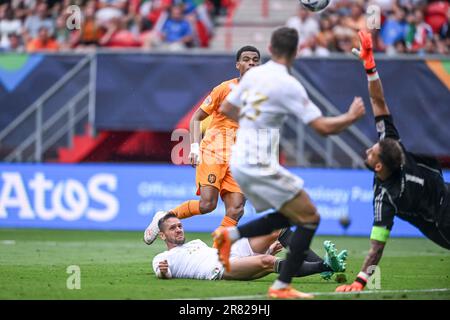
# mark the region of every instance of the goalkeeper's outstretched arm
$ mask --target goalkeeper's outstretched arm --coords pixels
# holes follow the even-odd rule
[[[373,272],[374,271],[370,268],[378,265],[381,259],[386,242],[384,241],[376,240],[372,238],[371,239],[371,248],[368,253],[363,264],[361,271],[367,275],[370,276]]]
[[[375,117],[386,115],[390,115],[389,109],[385,102],[382,84],[376,69],[375,61],[373,55],[372,39],[370,33],[366,31],[359,31],[360,45],[360,49],[353,49],[352,53],[362,60],[367,74],[368,82],[368,86],[372,109]],[[369,277],[375,270],[373,267],[378,265],[381,259],[388,235],[385,229],[374,227],[371,237],[371,248],[356,279],[352,284],[339,286],[336,290],[337,292],[360,291],[364,289]]]
[[[382,84],[377,71],[375,61],[373,55],[373,51],[372,38],[370,33],[366,31],[359,31],[358,34],[360,41],[360,49],[353,48],[352,53],[362,60],[365,70],[367,74],[368,82],[368,86],[371,102],[373,112],[375,117],[390,114],[388,107],[385,101]]]
[[[381,259],[385,245],[385,243],[377,240],[371,239],[371,249],[366,257],[361,270],[352,284],[348,285],[342,285],[336,288],[336,292],[346,292],[359,291],[363,290],[367,283],[370,276],[374,273],[375,269],[374,267],[377,266]]]
[[[370,80],[368,81],[368,85],[371,103],[373,112],[375,117],[385,115],[390,115],[390,112],[387,105],[386,106],[381,79],[377,78],[376,80]]]

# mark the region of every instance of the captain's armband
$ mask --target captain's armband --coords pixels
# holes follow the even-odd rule
[[[373,226],[372,231],[370,237],[371,240],[374,240],[385,243],[386,242],[390,235],[390,230],[387,229],[387,228],[379,226]]]

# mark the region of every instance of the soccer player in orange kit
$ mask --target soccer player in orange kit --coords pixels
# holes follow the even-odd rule
[[[159,233],[158,222],[167,212],[173,212],[180,220],[196,215],[209,213],[216,209],[219,194],[225,205],[226,213],[221,223],[223,227],[236,226],[243,213],[245,202],[245,197],[230,172],[229,164],[231,145],[234,144],[238,123],[219,112],[219,107],[234,87],[248,70],[260,64],[260,52],[254,46],[244,46],[236,53],[236,69],[240,72],[240,77],[226,81],[215,87],[192,117],[190,123],[190,130],[191,148],[189,156],[192,166],[196,167],[196,177],[197,193],[201,200],[189,200],[168,211],[160,211],[155,214],[150,224],[144,232],[144,242],[151,245]],[[203,138],[201,140],[201,122],[208,118],[212,118]]]

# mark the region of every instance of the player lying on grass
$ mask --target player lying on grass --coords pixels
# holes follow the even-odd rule
[[[361,271],[353,284],[340,286],[335,291],[359,291],[363,289],[367,282],[369,275],[369,267],[378,265],[394,222],[394,215],[412,224],[431,240],[442,247],[450,250],[450,199],[449,184],[444,181],[441,169],[436,159],[415,155],[407,151],[401,142],[388,107],[385,102],[382,85],[377,72],[372,50],[372,39],[370,33],[360,30],[360,50],[354,49],[354,53],[358,55],[363,62],[368,76],[368,84],[372,108],[375,117],[376,127],[379,137],[379,141],[367,151],[366,165],[375,173],[374,182],[374,223],[370,238],[371,242],[371,248],[365,260]]]
[[[278,273],[286,261],[274,256],[289,242],[291,230],[287,229],[265,236],[248,239],[244,237],[232,245],[230,261],[232,266],[231,271],[227,272],[219,261],[217,249],[209,247],[202,241],[197,239],[186,243],[182,223],[173,213],[169,213],[159,220],[160,236],[166,243],[168,250],[155,256],[153,260],[153,268],[156,275],[161,279],[176,278],[184,278],[210,280],[251,280],[260,278],[274,272]],[[334,272],[345,272],[345,261],[347,257],[347,251],[343,250],[338,255],[333,243],[326,241],[324,245],[326,252],[324,261],[311,250],[308,251],[305,261],[298,269],[296,276],[300,277],[320,273],[324,279],[329,279]]]

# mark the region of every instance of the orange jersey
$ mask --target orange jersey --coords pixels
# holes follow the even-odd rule
[[[219,112],[219,109],[222,103],[235,85],[238,85],[239,78],[235,78],[222,83],[213,89],[209,96],[205,99],[200,108],[212,118],[207,129],[204,137],[201,143],[201,147],[203,159],[202,161],[210,161],[210,164],[224,164],[229,162],[231,146],[235,141],[236,132],[238,128],[238,123]]]

